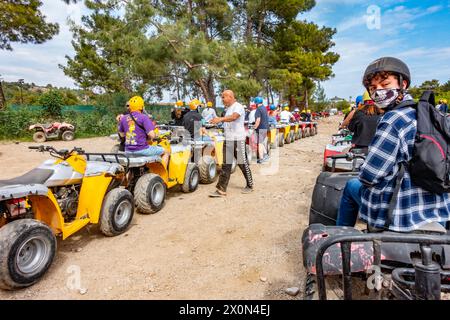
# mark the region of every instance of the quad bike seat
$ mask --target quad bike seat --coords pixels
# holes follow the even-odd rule
[[[51,177],[54,172],[53,170],[49,169],[36,168],[25,174],[21,176],[8,180],[0,180],[0,187],[12,186],[19,185],[23,185],[44,184]]]
[[[130,168],[137,168],[142,167],[150,163],[160,162],[162,161],[161,157],[157,156],[148,157],[142,156],[125,155],[124,153],[121,157],[120,154],[117,158],[112,155],[107,155],[103,156],[99,155],[89,155],[89,161],[104,162],[117,163],[117,159],[119,160],[119,164],[123,166],[127,166]]]

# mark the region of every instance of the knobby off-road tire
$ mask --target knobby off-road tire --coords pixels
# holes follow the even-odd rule
[[[134,191],[134,197],[136,206],[139,213],[144,214],[153,214],[158,212],[164,207],[166,196],[167,191],[166,186],[163,180],[159,175],[153,174],[147,174],[138,179]]]
[[[217,171],[217,166],[213,157],[209,156],[203,156],[199,163],[200,177],[200,182],[203,184],[210,184],[214,183],[214,182],[218,176]]]
[[[56,250],[56,239],[50,228],[45,224],[39,221],[31,219],[21,219],[9,223],[0,229],[0,288],[8,290],[18,289],[28,287],[40,280],[52,264]]]
[[[182,186],[182,191],[185,193],[191,193],[196,191],[199,185],[200,179],[200,173],[199,169],[197,165],[193,163],[189,163],[187,167],[184,182]]]
[[[129,227],[132,221],[134,213],[134,199],[132,194],[128,190],[117,188],[112,190],[105,196],[102,208],[100,222],[100,231],[106,236],[111,237],[119,235],[125,232]]]

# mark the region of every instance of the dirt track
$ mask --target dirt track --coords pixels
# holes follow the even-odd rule
[[[30,288],[14,292],[0,291],[0,299],[291,299],[283,290],[289,287],[303,287],[304,276],[301,259],[300,244],[301,234],[307,223],[310,200],[316,178],[320,171],[324,147],[337,127],[338,117],[321,121],[318,136],[302,140],[280,149],[279,168],[274,175],[267,174],[271,166],[252,166],[257,191],[250,195],[243,195],[239,193],[245,182],[239,170],[232,178],[229,190],[229,199],[208,199],[208,193],[214,190],[214,185],[201,186],[196,193],[188,195],[170,192],[165,208],[158,214],[151,216],[135,216],[132,226],[126,234],[115,238],[104,238],[95,227],[88,227],[65,241],[58,241],[58,250],[54,263],[42,281]],[[0,165],[1,179],[7,179],[20,175],[38,165],[50,156],[28,151],[29,143],[0,144]],[[105,152],[111,149],[113,142],[107,138],[77,140],[71,143],[55,142],[51,144],[59,148],[78,146],[92,152]],[[87,291],[71,290],[67,285],[78,268],[81,272],[81,287]]]

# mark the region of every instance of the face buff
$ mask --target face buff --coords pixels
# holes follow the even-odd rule
[[[380,89],[380,90],[376,90],[371,96],[373,100],[377,107],[381,108],[379,109],[384,109],[388,108],[391,104],[395,102],[399,96],[400,89]]]

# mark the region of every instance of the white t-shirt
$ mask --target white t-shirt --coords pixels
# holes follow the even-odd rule
[[[250,111],[248,119],[248,121],[251,125],[252,124],[256,122],[255,114],[256,116],[256,110],[251,110],[253,111]]]
[[[217,116],[216,111],[212,108],[206,108],[208,109],[204,109],[202,113],[202,116],[205,121],[208,122],[213,119],[218,117]]]
[[[243,106],[240,103],[236,102],[234,104],[227,108],[225,116],[228,117],[232,116],[235,112],[241,116],[238,119],[232,122],[224,122],[225,140],[231,140],[236,141],[245,140],[246,134],[244,125],[245,119],[245,111]]]
[[[291,118],[293,117],[292,113],[288,111],[285,110],[280,113],[280,122],[289,123]]]

